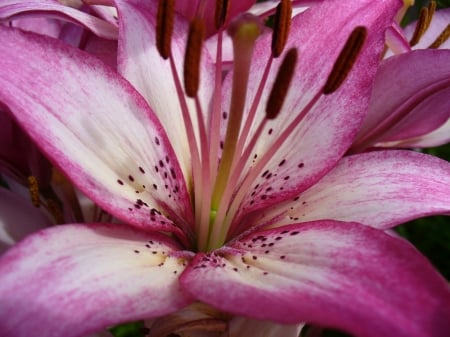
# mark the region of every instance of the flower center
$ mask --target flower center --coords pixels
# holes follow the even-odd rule
[[[257,158],[252,158],[255,145],[262,135],[269,121],[279,116],[297,65],[297,50],[293,48],[284,52],[289,32],[292,9],[291,0],[282,0],[277,7],[273,30],[271,51],[255,94],[249,105],[247,94],[254,48],[257,40],[264,28],[258,18],[245,14],[228,25],[228,1],[217,1],[215,20],[217,36],[214,89],[205,119],[198,95],[200,83],[201,58],[205,29],[201,14],[203,10],[202,1],[197,11],[198,15],[191,21],[185,55],[183,73],[184,81],[182,86],[170,50],[170,41],[174,18],[174,1],[159,1],[157,28],[157,46],[161,56],[165,59],[169,59],[186,130],[191,157],[193,188],[192,199],[195,217],[195,231],[198,250],[209,251],[221,246],[241,230],[232,227],[240,206],[255,180],[260,177],[266,166],[279,148],[294,131],[305,116],[315,105],[321,96],[333,93],[343,82],[355,61],[365,39],[366,29],[362,27],[355,29],[337,60],[326,84],[271,143],[267,151]],[[222,92],[223,78],[222,44],[224,31],[226,24],[233,44],[233,55],[230,102],[228,112],[223,112]],[[274,59],[284,54],[271,89],[265,108],[265,116],[256,123],[256,116],[272,65]],[[188,107],[187,100],[193,100],[196,111],[192,114]]]

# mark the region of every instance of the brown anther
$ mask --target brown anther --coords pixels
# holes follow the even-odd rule
[[[216,0],[215,15],[215,29],[219,29],[226,23],[228,16],[230,4],[230,0]]]
[[[434,15],[436,10],[436,1],[430,1],[429,5],[428,6],[428,17],[426,29],[428,29]]]
[[[290,29],[291,24],[292,10],[292,5],[291,0],[283,0],[277,5],[274,21],[273,30],[272,43],[271,47],[273,56],[275,58],[280,56],[286,44]]]
[[[37,180],[35,176],[29,176],[28,179],[28,186],[31,200],[34,207],[40,207],[40,197],[39,188]]]
[[[266,107],[266,119],[274,119],[279,113],[285,100],[292,79],[295,71],[295,67],[297,62],[298,54],[297,49],[291,48],[286,54],[279,69],[271,91],[268,100]]]
[[[49,212],[53,217],[55,221],[55,223],[60,224],[64,223],[64,216],[61,208],[58,203],[58,202],[52,199],[46,199],[47,204],[47,208]]]
[[[173,30],[174,20],[174,12],[175,0],[159,0],[157,16],[156,33],[156,44],[158,51],[163,59],[170,57],[171,51],[171,38]]]
[[[445,42],[450,38],[450,25],[449,23],[446,27],[435,40],[428,48],[431,49],[436,49],[438,48]]]
[[[367,31],[366,27],[360,26],[354,29],[347,40],[346,44],[341,51],[336,61],[324,87],[323,92],[325,95],[330,94],[337,90],[341,85],[347,77],[355,62],[361,50],[367,35]]]
[[[203,42],[205,35],[205,25],[202,19],[194,18],[190,25],[190,26],[184,61],[184,83],[186,94],[190,97],[195,97],[197,93],[199,87],[200,75],[200,63],[202,47]]]
[[[422,8],[420,12],[418,20],[412,37],[409,42],[410,46],[414,46],[415,45],[419,42],[421,37],[422,37],[429,25],[430,18],[429,17],[429,12],[428,8]]]

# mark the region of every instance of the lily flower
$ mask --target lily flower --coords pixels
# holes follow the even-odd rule
[[[360,152],[371,147],[385,148],[394,147],[411,147],[420,148],[437,146],[448,143],[450,139],[450,102],[448,98],[450,94],[450,51],[448,50],[450,33],[450,13],[449,9],[435,11],[436,4],[432,1],[429,6],[422,9],[420,19],[408,26],[403,30],[395,24],[387,30],[387,42],[389,46],[396,55],[392,56],[392,52],[388,52],[387,56],[380,66],[376,78],[368,113],[354,142],[351,152]]]
[[[384,45],[384,30],[389,27],[400,5],[396,0],[320,3],[290,20],[289,1],[283,1],[277,11],[274,33],[262,28],[254,18],[246,16],[228,25],[227,10],[217,9],[217,51],[214,59],[202,45],[203,25],[199,17],[190,24],[174,13],[173,2],[129,1],[115,1],[119,15],[119,59],[117,71],[84,52],[53,39],[0,26],[0,99],[30,136],[77,187],[106,211],[128,224],[81,223],[60,225],[31,235],[0,258],[0,336],[23,337],[34,331],[46,336],[82,336],[122,322],[152,318],[159,323],[148,332],[156,335],[165,318],[199,323],[197,317],[211,317],[224,336],[265,330],[285,336],[296,336],[304,322],[341,329],[357,336],[445,336],[450,327],[450,290],[447,283],[418,251],[404,240],[390,236],[383,231],[413,217],[449,212],[450,165],[436,158],[408,151],[383,151],[344,157],[367,110],[373,80]],[[234,48],[233,68],[222,78],[220,41],[224,26],[229,26]],[[162,333],[169,335],[180,330],[179,325]],[[209,327],[201,326],[203,336]]]

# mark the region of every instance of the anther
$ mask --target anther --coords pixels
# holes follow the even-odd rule
[[[436,10],[436,6],[437,6],[435,1],[430,1],[429,5],[428,6],[428,17],[427,24],[425,29],[426,31],[429,27],[431,23],[433,16],[434,15]]]
[[[273,30],[272,43],[271,47],[273,56],[276,57],[280,56],[286,44],[289,33],[291,23],[292,11],[292,5],[291,0],[283,0],[277,5],[276,12],[274,22]]]
[[[28,179],[28,184],[30,196],[32,203],[34,207],[40,207],[40,197],[38,184],[37,180],[35,176],[29,176]]]
[[[171,53],[171,38],[173,30],[174,20],[174,10],[175,0],[160,0],[158,6],[157,18],[156,31],[156,44],[158,51],[163,59],[167,59]]]
[[[415,45],[419,42],[421,37],[422,37],[429,25],[430,20],[428,8],[422,8],[420,12],[418,20],[412,37],[409,42],[410,46],[414,46]]]
[[[323,89],[323,92],[325,95],[330,94],[337,90],[342,84],[348,75],[358,56],[361,50],[367,35],[367,31],[366,27],[360,26],[354,29],[348,38],[346,43],[338,57]]]
[[[230,4],[230,0],[216,0],[215,15],[215,29],[219,29],[226,23],[228,16]]]
[[[187,96],[191,97],[195,97],[197,93],[199,87],[200,73],[200,62],[202,46],[205,34],[205,27],[204,23],[201,19],[195,18],[191,23],[189,31],[188,39],[185,56],[184,63],[184,83],[185,89]]]
[[[280,67],[275,80],[271,91],[269,97],[266,108],[266,117],[269,119],[274,119],[279,113],[285,100],[292,79],[294,74],[294,70],[297,62],[298,54],[297,49],[291,48],[286,54]]]
[[[446,26],[446,27],[435,40],[428,48],[431,49],[436,49],[438,48],[445,42],[450,38],[450,24]]]
[[[47,204],[47,208],[50,213],[53,217],[55,221],[55,223],[60,224],[64,223],[64,216],[62,210],[60,206],[55,200],[51,199],[48,199],[46,200]]]

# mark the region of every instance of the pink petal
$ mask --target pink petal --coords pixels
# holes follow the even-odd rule
[[[394,54],[399,54],[409,52],[411,51],[411,47],[409,43],[404,34],[402,27],[396,22],[394,22],[393,25],[386,30],[386,42],[387,46],[391,49]],[[386,52],[390,54],[390,51]]]
[[[13,27],[19,28],[27,31],[31,31],[53,37],[58,38],[60,33],[62,24],[56,20],[43,17],[22,17],[22,18],[15,20],[10,21],[9,25]]]
[[[31,200],[27,200],[20,196],[9,191],[4,188],[0,188],[0,254],[15,243],[30,234],[51,225],[51,222],[48,217],[44,214],[43,210],[32,206]]]
[[[419,217],[437,214],[450,213],[450,164],[437,158],[427,155],[410,151],[376,151],[367,153],[344,157],[334,169],[315,185],[300,195],[296,201],[278,207],[286,210],[286,222],[291,223],[294,219],[302,222],[323,219],[331,219],[345,221],[353,221],[377,228],[386,229]]]
[[[7,21],[24,16],[30,17],[38,15],[39,17],[55,18],[74,23],[87,28],[100,37],[108,39],[117,39],[117,28],[108,22],[70,7],[61,4],[56,1],[43,1],[36,0],[32,1],[20,2],[12,0],[3,0],[0,9],[0,21]]]
[[[85,42],[84,50],[100,59],[108,65],[114,68],[118,67],[117,66],[117,41],[107,40],[99,38],[97,36],[90,34],[87,38]]]
[[[160,124],[141,96],[115,72],[90,55],[43,36],[23,33],[3,27],[0,31],[0,67],[4,69],[0,82],[0,98],[9,108],[22,125],[50,158],[58,164],[78,187],[82,191],[109,213],[129,223],[142,227],[180,232],[179,228],[149,209],[155,207],[165,215],[170,214],[175,221],[186,229],[191,215],[190,202],[183,177],[172,149]],[[15,71],[20,68],[20,77]]]
[[[380,55],[384,47],[384,31],[390,25],[399,5],[399,1],[360,1],[351,3],[339,1],[332,3],[319,3],[293,19],[291,33],[286,48],[295,47],[299,52],[299,59],[293,80],[282,110],[276,119],[268,122],[247,162],[243,175],[247,173],[250,166],[254,166],[254,158],[261,158],[273,143],[316,94],[321,92],[337,56],[351,32],[357,26],[366,26],[368,30],[368,38],[362,51],[343,85],[333,94],[326,96],[322,95],[316,105],[306,116],[273,155],[270,160],[250,187],[241,206],[242,213],[249,212],[264,208],[296,195],[313,184],[332,168],[349,147],[366,111],[374,77]],[[267,34],[259,39],[255,51],[246,110],[249,110],[267,60],[270,52],[271,35]],[[280,60],[275,60],[258,109],[257,124],[265,117],[265,107]],[[226,101],[222,111],[228,111],[231,82],[228,77],[224,84]],[[328,24],[317,25],[320,21]]]
[[[184,173],[186,177],[191,175],[191,155],[188,145],[188,140],[176,89],[174,83],[169,60],[163,60],[156,48],[155,40],[156,12],[156,2],[130,1],[122,1],[116,0],[116,4],[121,18],[120,23],[120,28],[118,64],[118,71],[143,95],[158,117],[167,133]],[[174,62],[177,68],[179,78],[183,79],[183,63],[187,38],[188,24],[177,15],[171,43]],[[202,107],[205,121],[207,109],[209,108],[214,87],[213,68],[205,47],[205,52],[202,56],[201,77],[199,92],[199,99]],[[188,99],[187,103],[190,111],[191,120],[197,121],[194,100]]]
[[[379,142],[396,141],[424,135],[438,128],[450,117],[450,102],[447,98],[450,94],[450,50],[418,50],[412,52],[391,57],[384,61],[378,70],[368,113],[352,147],[354,151],[360,151]]]
[[[93,224],[88,226],[78,225],[63,225],[37,233],[16,246],[0,259],[0,295],[2,299],[0,307],[0,316],[5,318],[0,323],[0,335],[4,337],[29,337],[31,331],[39,331],[40,336],[62,336],[71,337],[82,336],[105,328],[113,324],[163,315],[174,311],[186,305],[192,300],[182,292],[178,284],[178,275],[184,269],[181,259],[168,256],[170,252],[176,251],[179,247],[165,236],[145,233],[122,225]]]
[[[450,328],[450,289],[447,283],[419,253],[406,241],[392,237],[380,231],[354,223],[343,223],[331,221],[323,221],[288,226],[253,234],[215,253],[197,257],[190,268],[185,271],[180,280],[184,289],[200,300],[225,311],[256,318],[284,323],[310,322],[321,326],[338,328],[360,337],[397,336],[401,337],[446,336]]]
[[[416,148],[422,148],[439,146],[450,142],[450,118],[441,126],[433,131],[422,136],[391,142],[381,142],[376,144],[377,146],[384,147],[395,147],[399,148],[403,147]]]

